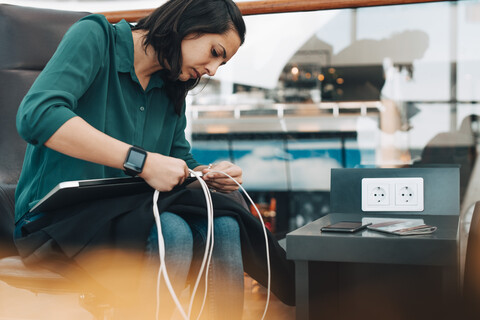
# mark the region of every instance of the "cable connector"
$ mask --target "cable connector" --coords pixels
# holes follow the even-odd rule
[[[189,176],[190,177],[192,178],[201,177],[203,176],[203,172],[199,171],[190,171]]]

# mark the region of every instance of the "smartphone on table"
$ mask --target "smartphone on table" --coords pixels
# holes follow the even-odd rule
[[[344,232],[351,233],[359,231],[364,229],[369,225],[371,225],[371,223],[366,224],[362,224],[362,222],[350,221],[341,221],[322,227],[321,230],[323,232]]]

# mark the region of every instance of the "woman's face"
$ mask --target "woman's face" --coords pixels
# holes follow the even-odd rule
[[[186,81],[192,79],[196,79],[206,74],[213,76],[216,72],[219,66],[225,64],[237,51],[240,45],[240,38],[235,30],[230,30],[223,34],[204,34],[199,36],[195,35],[189,35],[184,38],[181,43],[182,57],[182,69],[179,78],[180,81]]]

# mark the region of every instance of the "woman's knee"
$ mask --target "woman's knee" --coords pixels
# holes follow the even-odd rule
[[[223,216],[219,217],[215,217],[213,222],[214,226],[213,230],[214,234],[214,248],[213,250],[214,256],[221,256],[226,255],[239,258],[237,253],[241,251],[240,238],[240,228],[236,219],[229,216]],[[207,235],[208,231],[206,218],[196,218],[189,220],[191,227],[194,232],[194,243],[196,251],[200,251],[204,250],[207,239]]]
[[[239,239],[240,235],[240,230],[238,222],[236,219],[230,216],[221,216],[223,217],[218,217],[214,219],[214,232],[215,237],[222,238],[230,238],[233,240]]]
[[[214,236],[215,242],[214,251],[214,255],[222,259],[233,260],[231,261],[241,260],[241,253],[240,230],[239,224],[235,218],[228,216],[221,217],[215,218],[214,223]]]
[[[166,254],[168,256],[173,255],[186,258],[191,257],[193,248],[193,237],[191,229],[184,219],[174,213],[168,212],[163,212],[160,216],[160,231],[164,241]],[[158,242],[159,233],[155,224],[150,234],[149,242]]]

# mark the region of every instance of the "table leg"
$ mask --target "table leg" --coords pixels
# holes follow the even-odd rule
[[[295,261],[295,271],[296,279],[295,277],[296,285],[296,320],[305,319],[309,319],[309,276],[308,269],[309,265],[308,261],[303,261]]]
[[[319,319],[320,316],[323,319],[338,319],[339,312],[338,289],[338,263],[332,262],[312,262],[299,260],[295,261],[296,275],[296,319],[300,320]]]

